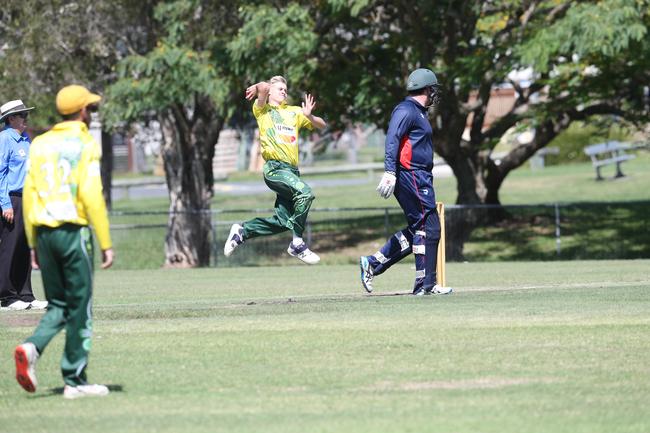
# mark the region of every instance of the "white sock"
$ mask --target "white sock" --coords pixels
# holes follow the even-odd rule
[[[304,242],[302,238],[303,237],[299,237],[294,234],[293,237],[292,244],[295,246],[297,246]]]

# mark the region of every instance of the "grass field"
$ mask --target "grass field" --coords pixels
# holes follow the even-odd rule
[[[530,432],[602,433],[650,431],[650,285],[650,260],[448,264],[448,280],[457,289],[452,296],[416,297],[407,295],[414,272],[409,260],[377,278],[375,295],[367,296],[360,290],[356,266],[335,266],[136,271],[103,271],[96,274],[95,331],[89,373],[90,380],[110,384],[114,392],[106,398],[66,401],[59,394],[62,385],[58,369],[64,338],[57,336],[37,365],[40,388],[35,395],[26,394],[13,380],[12,348],[29,335],[42,313],[36,312],[0,312],[0,432],[321,432],[476,432],[487,433]]]
[[[549,166],[541,170],[533,170],[524,166],[512,172],[506,179],[500,191],[501,204],[536,204],[541,203],[599,201],[627,201],[650,200],[650,191],[647,187],[650,183],[650,153],[646,151],[639,151],[636,158],[625,163],[622,168],[627,177],[615,180],[609,178],[602,182],[595,182],[595,171],[590,163]],[[394,200],[384,200],[377,195],[375,188],[382,174],[377,172],[375,178],[362,185],[356,185],[352,188],[328,187],[314,189],[316,197],[312,207],[367,207],[398,206]],[[216,193],[213,202],[213,209],[250,209],[272,207],[275,196],[272,191],[262,194],[235,196]],[[166,211],[168,207],[168,199],[155,199],[123,200],[114,203],[114,209],[120,211]],[[455,203],[457,195],[455,177],[434,179],[437,200],[450,204]],[[313,175],[304,177],[308,184],[311,179],[334,178],[368,178],[367,173],[357,174]],[[233,173],[228,181],[258,181],[263,184],[262,174]],[[610,177],[614,175],[614,167],[604,167],[603,176]]]
[[[552,207],[540,207],[523,211],[510,209],[511,219],[474,230],[464,249],[464,259],[471,261],[650,258],[650,240],[649,219],[645,217],[650,211],[650,153],[639,150],[636,158],[624,164],[626,178],[596,182],[592,163],[552,166],[539,171],[523,167],[510,174],[501,189],[502,204],[507,205],[527,205],[539,203],[561,203],[561,254],[557,254],[555,211]],[[371,179],[364,173],[358,174],[306,176],[306,180],[339,177],[364,181],[351,187],[315,187],[316,198],[310,217],[313,227],[312,246],[330,263],[342,264],[354,262],[361,252],[378,248],[391,233],[402,228],[404,224],[403,214],[394,199],[380,199],[375,190],[379,177]],[[164,262],[164,244],[166,232],[168,201],[164,199],[118,201],[113,208],[117,211],[158,212],[154,215],[113,215],[111,221],[118,255],[115,267],[123,269],[159,268]],[[270,190],[264,194],[244,195],[215,194],[212,210],[241,210],[212,215],[217,228],[214,233],[215,259],[219,264],[285,264],[276,257],[285,257],[281,248],[272,249],[263,244],[265,240],[257,239],[246,248],[247,258],[238,253],[234,260],[224,261],[218,253],[232,223],[259,216],[269,216],[275,195]],[[456,180],[451,177],[434,180],[438,200],[451,205],[455,202]],[[375,210],[337,212],[318,212],[319,208],[346,208],[368,207]],[[462,221],[466,215],[448,212],[447,224],[450,232],[455,221]],[[251,173],[237,173],[232,176],[233,181],[252,181]],[[392,216],[388,222],[382,207],[391,208]],[[608,166],[603,175],[612,176],[615,170]],[[288,233],[280,243],[288,243],[290,238]],[[262,183],[261,174],[255,174],[258,181]],[[158,225],[145,228],[143,224]],[[621,203],[608,206],[607,202]],[[270,242],[277,244],[275,236]],[[132,228],[119,229],[120,225]],[[604,204],[595,207],[594,202]]]

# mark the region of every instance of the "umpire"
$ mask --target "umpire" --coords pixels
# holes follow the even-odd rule
[[[44,309],[47,305],[46,301],[36,300],[32,292],[30,254],[24,230],[22,208],[22,194],[27,167],[30,139],[26,132],[28,114],[35,107],[28,107],[20,100],[12,100],[0,106],[0,122],[4,122],[4,129],[0,134],[0,297],[0,306],[4,309],[11,310]]]
[[[452,289],[436,286],[436,257],[438,244],[440,237],[440,223],[436,208],[436,201],[432,178],[433,158],[432,128],[427,115],[428,107],[438,103],[440,92],[437,77],[430,69],[417,69],[409,75],[406,87],[409,95],[393,109],[385,143],[385,172],[377,188],[380,195],[387,200],[393,193],[405,214],[408,226],[393,235],[379,251],[373,255],[360,257],[361,279],[366,291],[371,292],[373,277],[382,273],[412,252],[415,254],[416,276],[413,291],[413,295],[442,294],[450,293]]]

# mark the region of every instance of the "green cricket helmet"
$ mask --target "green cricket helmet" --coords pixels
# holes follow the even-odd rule
[[[407,91],[413,91],[421,89],[432,86],[438,85],[438,81],[436,76],[431,70],[423,68],[419,68],[414,71],[409,75],[407,83]]]

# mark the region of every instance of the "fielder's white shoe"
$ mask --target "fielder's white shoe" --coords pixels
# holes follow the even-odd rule
[[[17,346],[14,353],[16,368],[16,379],[23,389],[31,393],[35,392],[37,385],[37,381],[35,373],[35,365],[39,355],[34,344],[28,342]]]
[[[366,256],[360,256],[360,271],[361,281],[364,288],[368,293],[372,293],[373,289],[372,283],[374,278],[374,275],[368,259]]]
[[[65,385],[63,395],[64,399],[74,399],[84,397],[105,396],[109,394],[109,389],[104,385],[93,384],[91,385],[79,385],[77,386]]]
[[[224,246],[224,254],[227,258],[232,254],[236,247],[242,243],[243,243],[243,227],[238,224],[232,224],[229,234]]]
[[[16,311],[21,310],[26,310],[30,308],[30,303],[19,300],[8,305],[8,306],[3,308],[3,309]]]
[[[36,299],[30,303],[31,310],[32,309],[41,310],[46,309],[48,305],[48,301],[44,301],[36,300]]]
[[[294,246],[291,242],[287,250],[288,254],[299,259],[308,264],[316,264],[320,261],[320,257],[309,249],[306,244],[303,242],[296,246]]]

